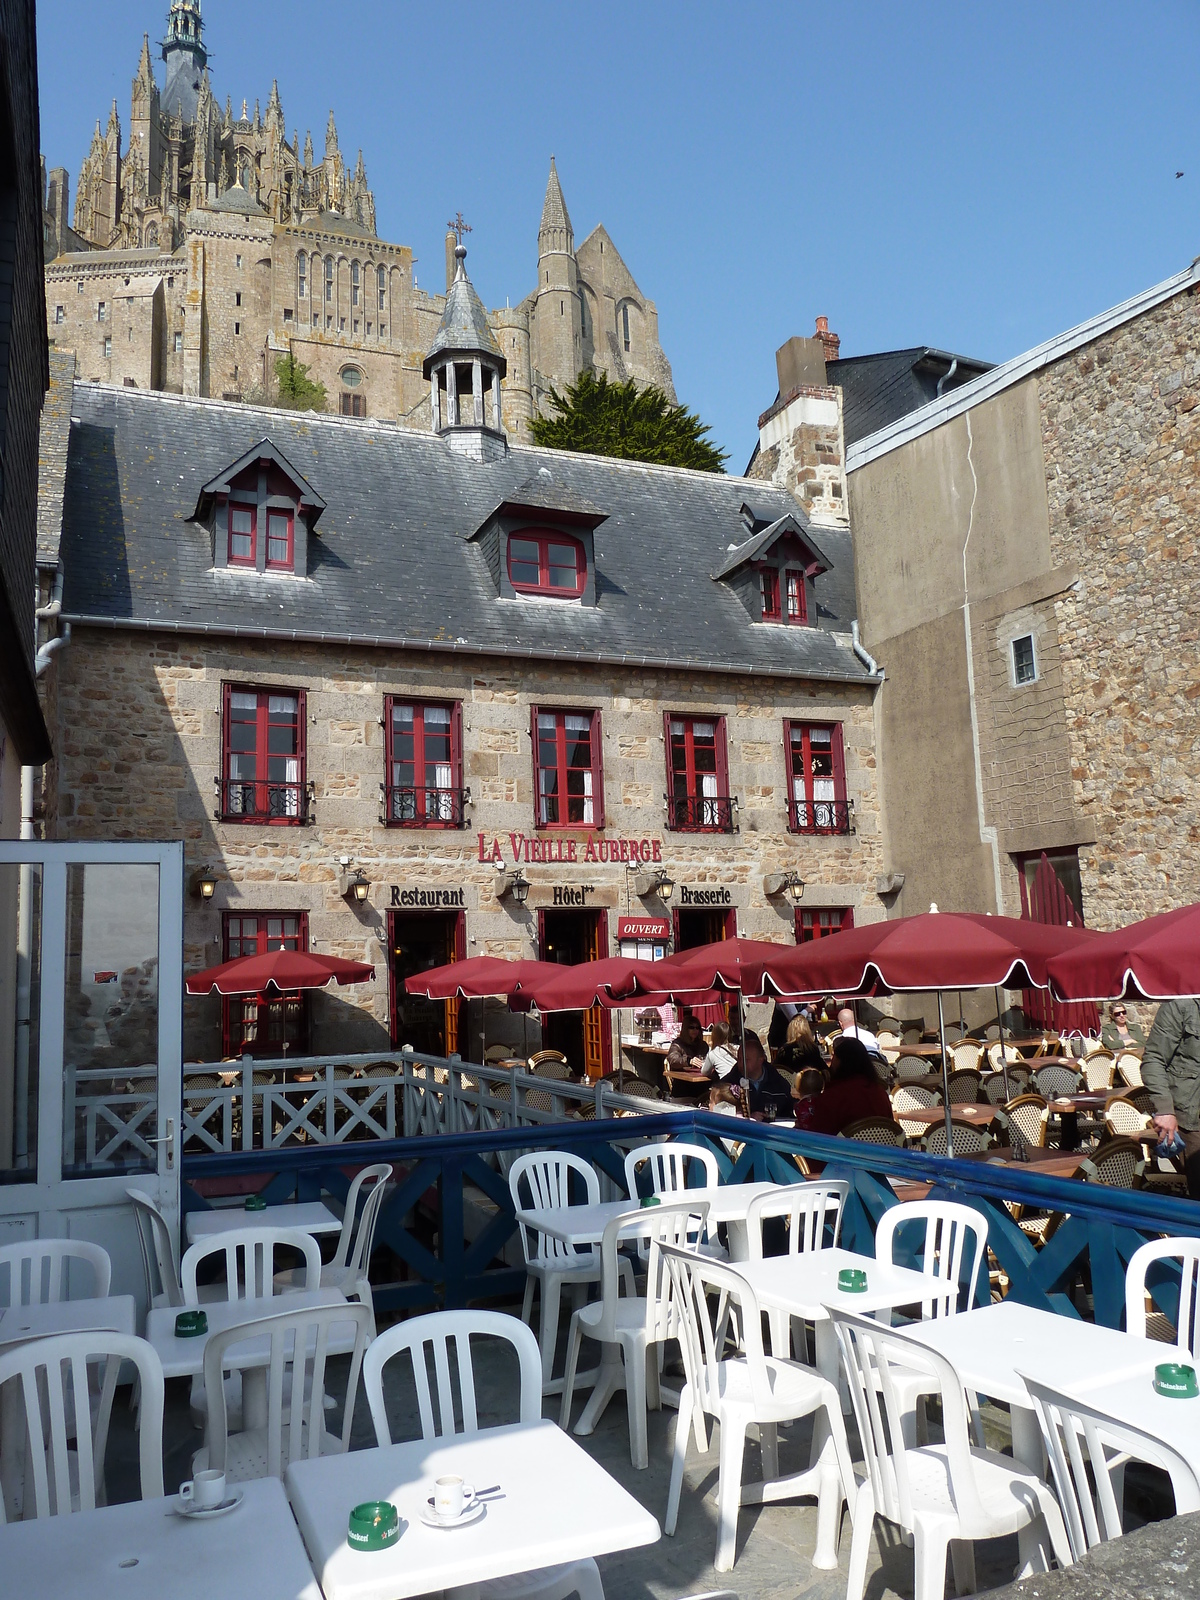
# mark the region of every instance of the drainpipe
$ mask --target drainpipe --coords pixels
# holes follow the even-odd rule
[[[67,622],[62,625],[63,629],[62,633],[50,639],[38,650],[35,662],[36,676],[41,677],[49,666],[54,656],[69,645],[71,641],[71,623]]]
[[[952,358],[950,366],[947,371],[938,381],[936,388],[936,397],[941,398],[945,384],[953,377],[957,369],[958,363],[958,358],[956,356]]]
[[[852,646],[854,654],[866,667],[871,675],[882,678],[884,674],[876,661],[865,648],[861,641],[858,620],[853,618],[851,626]]]
[[[972,535],[978,491],[978,480],[973,461],[973,438],[970,409],[965,414],[967,441],[967,461],[971,472],[973,489],[962,553],[963,615],[967,686],[970,716],[972,751],[977,801],[977,822],[980,842],[989,848],[992,860],[996,914],[1003,914],[1004,905],[998,833],[994,826],[987,825],[984,794],[974,667],[968,565],[968,551]]]

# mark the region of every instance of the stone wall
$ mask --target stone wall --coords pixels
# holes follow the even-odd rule
[[[1055,601],[1074,786],[1078,806],[1095,824],[1098,842],[1080,852],[1088,922],[1101,928],[1200,899],[1200,750],[1197,715],[1200,692],[1200,548],[1200,298],[1194,291],[1181,293],[1056,364],[1039,377],[1053,560],[1078,566],[1078,584]]]
[[[307,911],[312,949],[375,961],[381,977],[371,990],[339,991],[337,1048],[375,1048],[387,1037],[386,918],[393,886],[463,887],[468,954],[534,955],[538,908],[551,905],[556,884],[587,884],[589,907],[608,907],[611,941],[618,913],[655,914],[659,903],[633,894],[631,867],[621,861],[584,863],[584,829],[568,830],[578,841],[578,865],[528,864],[531,894],[524,909],[497,899],[491,840],[511,866],[513,834],[546,839],[533,828],[530,705],[583,706],[601,710],[607,839],[658,840],[662,865],[678,885],[726,887],[742,933],[791,942],[794,924],[790,901],[764,897],[763,874],[792,869],[805,878],[804,907],[852,906],[857,922],[883,916],[873,885],[882,865],[871,688],[555,664],[534,665],[355,649],[307,648],[89,629],[76,624],[72,647],[58,656],[56,695],[58,765],[48,776],[47,814],[61,839],[185,839],[186,873],[214,866],[220,879],[213,903],[187,898],[184,963],[190,971],[219,959],[221,911]],[[213,783],[221,762],[221,684],[303,687],[307,695],[308,776],[315,786],[312,825],[276,827],[216,821]],[[379,790],[384,777],[384,694],[462,701],[464,777],[472,796],[465,830],[433,832],[382,827]],[[739,799],[739,831],[731,835],[666,832],[663,710],[724,715],[727,719],[730,789]],[[788,835],[782,720],[841,721],[848,796],[854,801],[855,834],[837,838]],[[219,1043],[215,1003],[204,1001],[189,1007],[184,1053],[209,1056]],[[371,879],[370,901],[353,909],[338,891],[342,856]]]

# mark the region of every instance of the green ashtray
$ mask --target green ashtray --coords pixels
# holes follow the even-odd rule
[[[865,1292],[868,1286],[867,1281],[867,1274],[865,1269],[841,1269],[838,1274],[837,1287],[840,1292],[849,1293]]]
[[[661,1197],[654,1195],[643,1196],[640,1202],[640,1206],[644,1209],[661,1205]]]
[[[244,1209],[249,1212],[254,1212],[265,1211],[267,1208],[267,1201],[260,1195],[251,1195],[246,1198],[244,1205]]]
[[[202,1309],[180,1311],[175,1320],[174,1329],[176,1337],[194,1337],[206,1335],[209,1330],[206,1312]]]
[[[397,1541],[400,1535],[400,1521],[397,1507],[388,1501],[362,1503],[353,1508],[349,1516],[347,1538],[348,1545],[353,1549],[363,1551],[374,1551],[386,1549]]]
[[[1180,1363],[1164,1363],[1156,1366],[1154,1373],[1154,1389],[1161,1395],[1174,1398],[1194,1398],[1200,1395],[1196,1372],[1191,1365]]]

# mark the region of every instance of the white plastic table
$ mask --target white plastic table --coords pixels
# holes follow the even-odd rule
[[[180,1307],[164,1307],[152,1310],[147,1314],[146,1337],[161,1359],[165,1378],[199,1376],[203,1371],[205,1350],[210,1337],[233,1326],[276,1314],[315,1307],[347,1304],[346,1297],[336,1289],[288,1291],[269,1297],[254,1297],[231,1301],[204,1302],[199,1308],[207,1314],[208,1335],[178,1338],[173,1329]],[[267,1370],[270,1360],[270,1337],[267,1333],[230,1347],[226,1353],[227,1365],[243,1373],[243,1411],[246,1429],[267,1426]],[[330,1354],[353,1349],[353,1328],[347,1323],[345,1339],[340,1339],[336,1329],[329,1340]]]
[[[564,1207],[519,1209],[516,1214],[519,1220],[544,1233],[574,1246],[596,1245],[601,1242],[607,1224],[614,1216],[625,1215],[636,1218],[642,1209],[637,1200],[618,1200],[592,1205],[584,1204]],[[709,1228],[723,1223],[727,1226],[730,1258],[739,1264],[747,1258],[746,1218],[751,1201],[763,1194],[777,1194],[782,1186],[772,1182],[749,1182],[723,1185],[712,1188],[690,1188],[662,1198],[666,1200],[708,1201],[709,1205]],[[652,1220],[653,1208],[646,1208],[647,1224]]]
[[[405,1443],[292,1463],[285,1474],[289,1497],[326,1600],[396,1600],[484,1582],[542,1567],[651,1544],[661,1536],[656,1519],[555,1424],[546,1421],[484,1430],[473,1436]],[[435,1476],[456,1473],[478,1488],[500,1485],[504,1496],[489,1503],[482,1518],[454,1531],[427,1527],[418,1519],[419,1508],[432,1493]],[[346,1542],[348,1512],[355,1504],[389,1499],[400,1511],[402,1535],[387,1551],[366,1553],[351,1551]]]
[[[232,1230],[250,1227],[265,1226],[296,1229],[317,1236],[340,1232],[343,1222],[332,1213],[324,1203],[319,1202],[294,1202],[268,1206],[265,1210],[247,1211],[243,1205],[223,1206],[214,1209],[190,1211],[186,1216],[186,1231],[189,1244]]]
[[[64,1516],[0,1525],[0,1564],[6,1594],[49,1600],[240,1600],[322,1600],[280,1480],[266,1477],[239,1485],[245,1497],[237,1509],[209,1521],[185,1520],[171,1511],[172,1498],[137,1501]]]

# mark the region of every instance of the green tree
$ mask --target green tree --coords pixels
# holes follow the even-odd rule
[[[279,357],[274,365],[278,386],[277,404],[283,408],[324,412],[327,407],[327,392],[321,383],[310,378],[308,367],[296,361],[290,351],[286,356]]]
[[[630,459],[720,473],[728,456],[708,438],[709,430],[694,413],[672,403],[658,386],[639,388],[633,379],[610,385],[606,374],[587,371],[561,395],[552,388],[549,396],[557,415],[532,418],[531,429],[535,442],[545,447]]]

